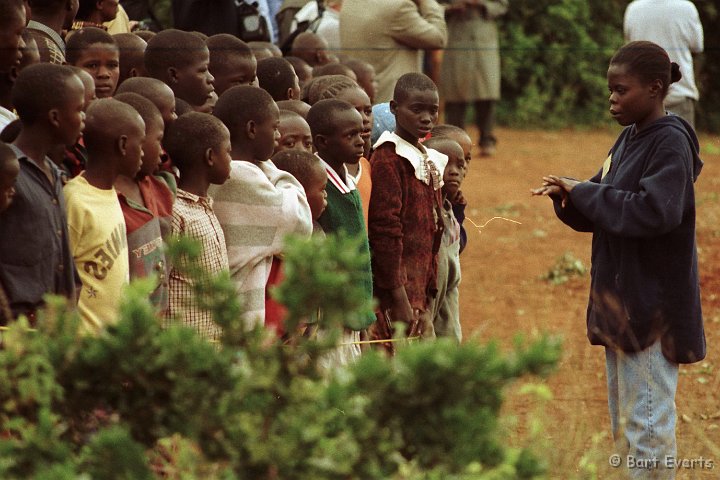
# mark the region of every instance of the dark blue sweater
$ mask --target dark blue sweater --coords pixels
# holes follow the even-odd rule
[[[612,160],[609,172],[602,179],[602,171],[588,181],[578,185],[571,191],[569,204],[563,210],[558,199],[554,199],[556,213],[563,222],[579,231],[593,232],[592,249],[591,290],[587,314],[588,338],[592,344],[619,348],[626,352],[641,351],[660,339],[664,356],[671,361],[679,363],[693,363],[705,358],[706,350],[700,299],[695,232],[695,210],[694,183],[703,165],[698,155],[699,144],[693,129],[679,117],[669,114],[637,133],[634,126],[626,127],[610,151]]]

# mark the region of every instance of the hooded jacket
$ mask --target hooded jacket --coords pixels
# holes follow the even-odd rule
[[[615,348],[628,352],[642,351],[660,338],[664,356],[674,363],[691,363],[703,360],[706,352],[700,297],[695,231],[695,206],[694,183],[700,173],[703,164],[699,157],[699,142],[691,126],[677,115],[667,115],[637,132],[634,125],[625,128],[612,148],[604,169],[588,181],[579,184],[571,191],[568,204],[563,209],[558,198],[554,199],[556,213],[562,221],[577,231],[593,232],[592,249],[591,289],[587,315],[588,338],[592,344]]]

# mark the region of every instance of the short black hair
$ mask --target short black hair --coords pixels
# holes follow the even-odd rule
[[[311,105],[312,105],[321,99],[321,94],[332,84],[336,82],[346,82],[351,79],[343,75],[325,75],[327,76],[314,77],[305,85],[304,100]]]
[[[160,80],[148,77],[133,77],[127,79],[119,85],[116,91],[116,95],[124,93],[136,93],[146,98],[151,101],[157,106],[161,103],[162,96],[167,93],[172,93],[170,87]],[[166,91],[170,88],[170,92]]]
[[[66,60],[68,64],[74,65],[79,59],[83,51],[91,45],[98,43],[118,47],[118,45],[114,38],[107,31],[93,27],[86,27],[74,32],[68,37],[66,48]]]
[[[446,137],[453,134],[460,134],[469,135],[465,130],[457,126],[449,124],[438,124],[433,127],[431,131],[431,138],[441,138]]]
[[[333,80],[325,83],[323,88],[318,90],[320,100],[331,98],[335,98],[342,92],[346,90],[355,89],[363,90],[362,89],[359,84],[351,78],[340,75],[332,75]]]
[[[188,102],[180,98],[175,97],[175,101],[176,105],[175,110],[178,117],[187,113],[195,111],[192,105]]]
[[[148,30],[139,30],[132,32],[132,33],[147,42],[148,41],[156,35],[156,32],[155,32]]]
[[[210,53],[210,70],[223,70],[229,58],[235,56],[245,59],[254,59],[254,55],[248,44],[233,35],[222,33],[208,37],[206,44]]]
[[[12,103],[24,125],[31,125],[50,110],[64,105],[70,98],[66,86],[67,81],[78,78],[70,67],[66,66],[48,63],[39,63],[22,69],[11,92]]]
[[[302,150],[286,149],[274,154],[271,160],[278,169],[288,172],[304,187],[308,186],[312,180],[313,168],[321,165],[319,157],[312,153]]]
[[[120,66],[119,79],[118,83],[120,84],[125,80],[130,77],[130,70],[139,67],[144,67],[144,54],[147,44],[145,40],[132,33],[121,33],[113,35],[119,50]]]
[[[261,122],[267,120],[269,113],[268,111],[270,106],[274,101],[270,94],[263,89],[247,85],[241,85],[232,87],[224,92],[219,98],[213,111],[213,115],[222,121],[230,132],[232,138],[234,139],[239,126],[243,128],[250,121]]]
[[[435,137],[433,136],[423,142],[423,145],[427,147],[438,151],[447,155],[446,151],[448,151],[447,148],[455,148],[459,149],[460,157],[464,157],[464,154],[462,148],[458,142],[450,138],[446,137]]]
[[[209,51],[203,39],[192,33],[174,29],[162,30],[148,41],[145,53],[145,67],[147,72],[151,77],[163,80],[167,77],[167,70],[172,67],[177,68],[183,68],[195,63],[202,54]]]
[[[257,65],[257,76],[260,87],[268,92],[275,101],[287,100],[287,93],[288,89],[293,87],[296,74],[294,69],[290,63],[285,58],[277,57],[273,57],[260,60]]]
[[[17,156],[12,148],[4,142],[0,141],[0,172],[4,172],[5,169],[12,160],[16,160]]]
[[[127,104],[131,106],[139,113],[146,125],[146,130],[149,123],[159,122],[164,126],[161,113],[157,107],[153,102],[137,93],[127,92],[126,93],[116,94],[113,98],[119,101]]]
[[[0,141],[4,142],[9,144],[15,141],[19,135],[22,129],[22,123],[20,119],[15,119],[7,125],[0,132]]]
[[[301,117],[306,118],[308,112],[311,106],[301,100],[294,99],[292,100],[287,100],[277,101],[276,104],[280,110],[285,110],[292,111],[300,115]]]
[[[331,135],[336,129],[336,121],[335,114],[349,110],[355,111],[356,109],[349,103],[335,98],[320,100],[311,107],[307,117],[307,121],[310,127],[313,138],[317,135]]]
[[[298,57],[292,56],[284,56],[285,59],[290,62],[299,78],[302,81],[308,80],[308,78],[301,77],[301,73],[302,74],[306,67],[312,68],[306,61]]]
[[[197,112],[190,112],[180,116],[169,128],[167,136],[163,139],[163,144],[174,164],[181,172],[203,160],[208,148],[217,149],[223,140],[223,123],[213,115]]]
[[[403,75],[398,79],[395,85],[393,95],[393,100],[396,102],[400,102],[405,100],[411,90],[424,91],[433,91],[437,92],[437,87],[430,77],[424,74],[415,72],[411,72]]]
[[[105,148],[108,141],[113,139],[108,137],[108,132],[112,131],[113,135],[121,135],[123,131],[129,124],[133,123],[139,114],[133,107],[126,103],[110,98],[105,98],[94,101],[89,107],[86,115],[85,126],[83,133],[83,140],[89,153]],[[93,158],[91,154],[89,158]]]
[[[663,96],[667,94],[670,84],[679,81],[682,77],[678,64],[671,61],[667,52],[661,46],[649,41],[635,41],[627,44],[620,48],[614,55],[610,61],[610,65],[622,65],[626,67],[629,74],[639,78],[645,83],[650,83],[657,79],[661,81],[663,85]]]
[[[354,71],[348,66],[341,63],[327,63],[329,64],[315,66],[312,71],[314,77],[329,75],[343,75],[352,79],[351,75],[355,75]]]
[[[8,20],[14,18],[16,13],[22,9],[24,12],[24,5],[22,0],[4,0],[0,2],[0,25],[8,25]]]

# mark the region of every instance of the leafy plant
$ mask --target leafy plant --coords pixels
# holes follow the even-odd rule
[[[561,256],[551,268],[542,278],[556,285],[559,285],[565,283],[573,276],[581,276],[586,274],[587,270],[582,261],[574,257],[572,253],[566,252]]]

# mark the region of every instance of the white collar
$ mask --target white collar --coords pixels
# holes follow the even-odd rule
[[[318,156],[328,175],[328,179],[342,194],[346,194],[351,192],[356,189],[356,187],[352,177],[347,170],[346,166],[343,163],[343,167],[345,171],[345,178],[349,181],[344,182],[334,169],[326,162]]]
[[[373,147],[375,150],[381,145],[388,142],[395,144],[395,153],[409,161],[414,169],[416,178],[420,180],[424,183],[428,184],[425,169],[425,159],[436,167],[439,173],[440,179],[438,188],[442,187],[443,183],[442,179],[443,173],[448,162],[448,156],[430,148],[426,148],[421,144],[419,149],[400,137],[394,132],[384,131]]]

